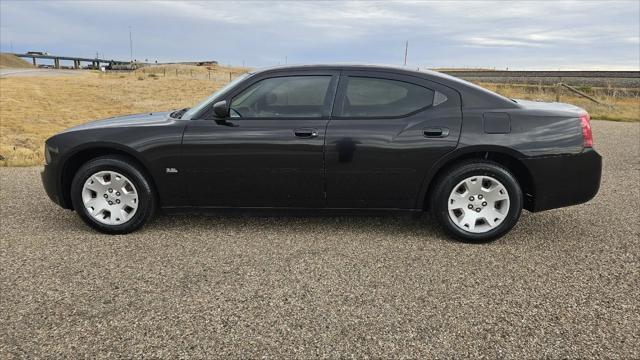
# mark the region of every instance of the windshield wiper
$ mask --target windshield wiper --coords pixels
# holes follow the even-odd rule
[[[182,108],[184,109],[177,110],[171,113],[170,116],[170,117],[174,118],[179,119],[183,116],[185,112],[189,110],[189,108]]]

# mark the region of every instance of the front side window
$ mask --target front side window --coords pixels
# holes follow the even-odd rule
[[[331,81],[331,76],[288,76],[265,79],[255,83],[233,98],[230,105],[232,118],[321,118],[325,112],[327,95]]]
[[[416,111],[432,105],[434,97],[434,91],[421,86],[401,81],[385,79],[360,77],[349,77],[346,87],[345,97],[342,106],[337,115],[341,117],[347,117],[356,118],[361,117],[365,118],[370,117],[395,117],[404,116]]]

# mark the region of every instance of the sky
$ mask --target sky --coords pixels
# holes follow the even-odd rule
[[[95,57],[96,53],[109,59],[130,60],[130,26],[134,59],[163,62],[216,60],[223,64],[263,67],[281,64],[330,63],[341,62],[403,65],[405,42],[408,41],[407,66],[447,69],[451,67],[546,70],[640,70],[640,0],[620,1],[389,1],[364,2],[310,1],[257,2],[249,1],[227,2],[133,1],[32,1],[0,0],[0,51],[7,52],[45,51],[58,55]]]

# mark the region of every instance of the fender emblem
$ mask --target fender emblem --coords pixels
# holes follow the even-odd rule
[[[166,168],[166,173],[178,173],[178,170],[175,168]]]

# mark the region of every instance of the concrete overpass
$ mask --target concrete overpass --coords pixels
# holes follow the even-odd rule
[[[60,69],[60,60],[73,61],[73,66],[76,70],[81,67],[81,63],[84,62],[91,63],[94,68],[99,68],[101,63],[110,64],[130,64],[130,61],[121,61],[110,59],[91,58],[87,58],[67,56],[62,56],[46,54],[41,54],[27,53],[23,54],[15,53],[11,54],[22,58],[32,58],[33,65],[37,67],[37,59],[48,59],[54,61],[54,68]]]

